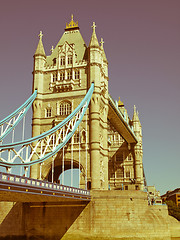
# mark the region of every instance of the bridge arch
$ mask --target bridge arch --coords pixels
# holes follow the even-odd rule
[[[65,148],[64,155],[64,164],[63,161],[63,150],[62,150],[55,156],[54,161],[54,163],[52,158],[49,158],[42,166],[42,171],[41,169],[42,175],[42,179],[46,179],[46,180],[55,182],[59,182],[59,178],[62,173],[64,172],[64,175],[67,170],[71,170],[73,171],[79,169],[80,175],[80,180],[79,179],[77,180],[76,178],[76,183],[80,181],[80,182],[80,186],[84,188],[86,183],[85,184],[86,176],[86,162],[82,159],[82,155],[80,159],[79,158],[79,152],[76,151],[73,155],[73,159],[72,160],[71,153],[67,148]],[[63,184],[62,181],[59,183]],[[52,179],[52,175],[53,173],[53,177]],[[74,171],[73,174],[74,176]]]

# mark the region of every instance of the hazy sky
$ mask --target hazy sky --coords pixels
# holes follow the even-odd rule
[[[109,91],[115,100],[120,96],[125,105],[131,118],[133,113],[133,105],[136,105],[143,128],[143,144],[144,154],[143,161],[148,185],[155,185],[162,195],[168,190],[180,187],[180,157],[179,153],[180,145],[180,79],[180,0],[113,0],[109,1],[99,0],[86,1],[82,0],[73,1],[53,0],[49,1],[43,0],[8,0],[1,1],[0,10],[0,104],[0,120],[19,106],[30,96],[32,89],[33,56],[37,47],[39,30],[43,31],[43,41],[46,54],[50,55],[51,45],[55,46],[64,32],[65,24],[70,21],[71,14],[74,14],[74,20],[79,22],[80,32],[88,46],[92,31],[92,22],[95,21],[97,26],[96,31],[98,40],[104,39],[104,47],[109,64]]]

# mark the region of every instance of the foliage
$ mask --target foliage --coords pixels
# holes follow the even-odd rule
[[[174,217],[178,220],[180,221],[180,208],[178,207],[177,206],[173,201],[166,201],[166,203],[168,207],[168,211],[169,215],[173,216]]]

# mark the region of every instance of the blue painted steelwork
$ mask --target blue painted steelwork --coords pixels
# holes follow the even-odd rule
[[[7,173],[4,173],[0,172],[0,191],[13,192],[25,193],[30,194],[35,194],[42,195],[59,197],[68,198],[78,199],[88,201],[90,201],[91,197],[90,196],[90,191],[83,189],[73,187],[65,186],[60,184],[34,179],[28,178],[23,176],[19,176]]]
[[[1,141],[13,130],[25,115],[31,106],[37,95],[37,90],[35,90],[33,94],[28,98],[30,99],[27,99],[25,103],[21,105],[21,106],[8,116],[2,120],[0,122],[0,126],[4,125],[2,124],[7,124],[8,126],[8,121],[9,121],[14,118],[17,114],[21,114],[20,115],[17,121],[16,120],[13,124],[9,124],[11,125],[8,130],[3,133],[0,137],[0,141]],[[24,111],[22,110],[25,109]]]
[[[7,167],[18,166],[22,166],[27,167],[38,163],[42,163],[43,162],[57,153],[62,148],[63,148],[73,135],[82,120],[83,117],[88,107],[92,94],[94,90],[94,85],[93,82],[88,92],[78,107],[65,119],[57,125],[48,131],[32,138],[22,141],[14,143],[2,145],[0,147],[0,151],[5,150],[10,150],[18,146],[24,146],[30,144],[34,142],[42,139],[54,133],[65,125],[82,110],[79,120],[77,120],[72,131],[68,133],[66,137],[63,142],[62,142],[52,151],[48,153],[43,157],[39,159],[27,162],[20,163],[4,162],[0,161],[0,166]]]

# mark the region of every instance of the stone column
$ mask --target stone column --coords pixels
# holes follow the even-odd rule
[[[91,100],[90,111],[90,151],[91,171],[91,188],[94,189],[100,189],[100,137],[99,139],[100,131],[100,126],[99,122],[100,116],[99,108],[100,96],[98,93],[94,93]]]

